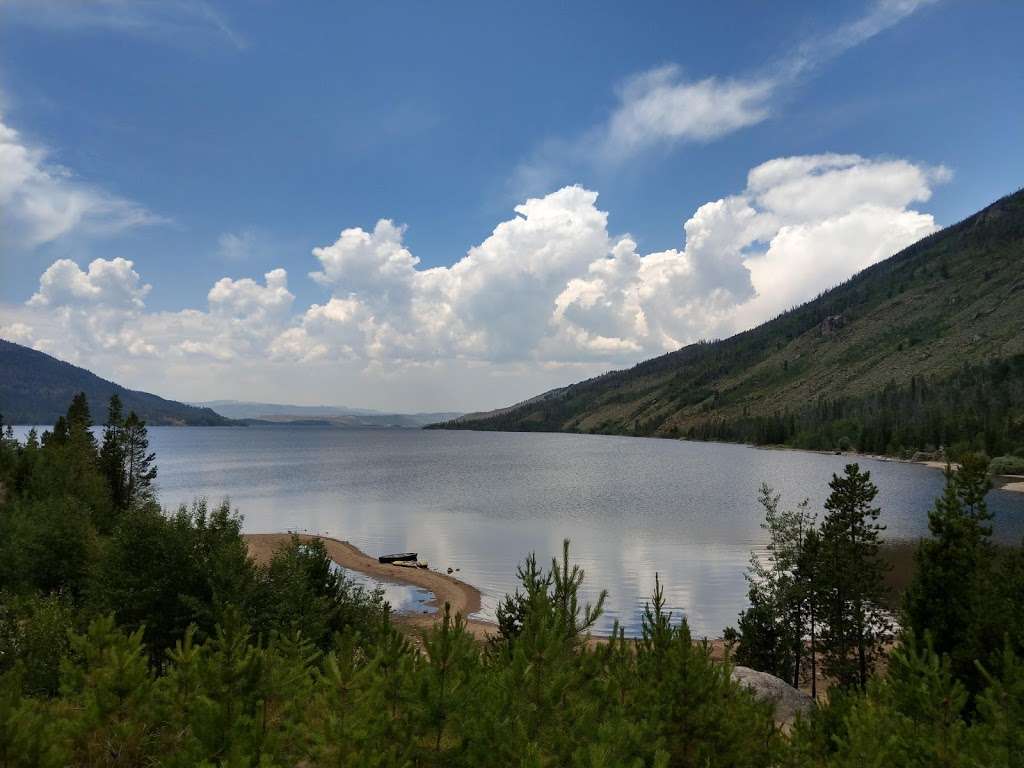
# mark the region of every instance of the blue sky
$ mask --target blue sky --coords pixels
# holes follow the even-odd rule
[[[402,409],[491,407],[704,337],[737,331],[1019,187],[1024,176],[1023,4],[992,1],[797,3],[673,3],[367,4],[252,2],[0,1],[0,113],[9,147],[32,172],[10,170],[0,246],[0,332],[134,385],[182,398],[226,397],[336,403]],[[704,204],[722,200],[748,202],[756,227],[735,211],[710,234],[705,253],[682,230]],[[796,226],[831,253],[827,232],[844,232],[833,263],[820,272],[786,240]],[[818,158],[785,168],[786,185],[753,189],[747,174],[770,160]],[[518,232],[497,230],[529,196],[541,201]],[[585,223],[578,232],[548,228],[555,211]],[[818,183],[836,196],[827,207],[809,211]],[[455,266],[477,245],[482,252],[454,272],[427,276],[428,268]],[[570,184],[598,196],[548,198]],[[289,374],[298,364],[310,372],[301,386]],[[380,219],[393,221],[395,231],[374,231]],[[361,228],[363,237],[338,238],[346,228]]]

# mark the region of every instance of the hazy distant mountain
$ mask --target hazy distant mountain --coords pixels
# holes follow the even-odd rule
[[[65,413],[72,398],[78,392],[86,393],[95,423],[101,423],[106,413],[107,404],[112,394],[119,394],[126,412],[133,410],[150,425],[192,425],[217,426],[229,424],[229,420],[208,408],[201,408],[170,400],[145,392],[131,390],[97,376],[89,371],[27,347],[0,339],[0,412],[5,423],[32,425],[52,425],[59,416]]]
[[[382,412],[369,409],[350,408],[345,406],[309,405],[294,405],[232,400],[213,400],[202,402],[192,402],[193,406],[210,408],[224,416],[237,419],[246,419],[285,416],[303,418],[378,414]]]
[[[445,421],[462,416],[457,412],[399,414],[340,406],[316,405],[312,406],[253,402],[230,400],[216,400],[192,404],[198,406],[210,408],[227,417],[248,422],[326,425],[343,428],[417,428],[440,421]]]
[[[723,340],[695,343],[622,371],[613,371],[491,412],[470,414],[437,427],[486,430],[559,431],[720,439],[827,447],[847,436],[857,445],[890,452],[901,446],[941,445],[964,436],[968,424],[990,444],[1008,443],[1024,430],[1024,190],[1002,199],[960,223],[933,234],[814,299],[755,328]]]

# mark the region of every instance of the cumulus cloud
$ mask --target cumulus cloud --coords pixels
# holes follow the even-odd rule
[[[294,296],[287,288],[287,272],[279,268],[265,274],[263,284],[250,278],[221,278],[208,290],[206,311],[187,309],[174,312],[147,312],[144,301],[152,286],[143,283],[132,261],[119,258],[93,260],[85,271],[74,262],[63,258],[55,262],[41,275],[39,287],[20,312],[10,314],[0,333],[75,362],[99,353],[115,353],[122,358],[202,358],[223,362],[264,357],[273,339],[289,327]]]
[[[235,317],[253,321],[262,321],[287,315],[295,296],[287,289],[287,272],[282,268],[278,268],[264,274],[265,284],[261,285],[248,277],[236,280],[227,277],[219,279],[210,290],[207,297],[211,312],[223,316]]]
[[[517,216],[498,225],[487,239],[449,267],[425,269],[403,243],[404,228],[381,219],[372,231],[345,229],[334,243],[312,251],[323,267],[312,276],[334,294],[326,304],[315,304],[274,343],[275,354],[316,360],[332,354],[396,363],[451,357],[496,362],[527,360],[548,364],[601,360],[624,362],[671,349],[698,338],[721,335],[752,326],[846,278],[936,229],[932,216],[908,209],[908,205],[929,200],[933,186],[948,179],[950,171],[897,160],[871,160],[855,155],[825,154],[772,160],[752,169],[743,192],[701,205],[684,224],[685,246],[643,255],[631,237],[609,234],[606,213],[597,208],[597,193],[574,185],[516,207]]]
[[[53,263],[40,278],[39,290],[27,302],[32,306],[67,307],[94,306],[116,309],[142,309],[144,305],[143,299],[151,289],[150,285],[142,283],[139,274],[135,271],[133,262],[122,258],[116,258],[112,260],[96,259],[89,264],[88,271],[84,271],[74,262],[68,259],[61,259]]]
[[[493,370],[536,371],[570,365],[586,370],[631,363],[701,338],[725,336],[757,324],[843,280],[937,229],[933,217],[912,207],[929,199],[935,186],[949,179],[950,171],[897,159],[869,159],[851,153],[776,158],[751,169],[744,190],[699,206],[683,224],[680,247],[644,253],[631,235],[611,233],[596,192],[575,185],[523,202],[481,242],[449,266],[425,268],[404,242],[405,228],[385,218],[369,230],[353,227],[311,253],[319,266],[310,276],[328,294],[323,300],[296,311],[285,269],[270,270],[262,279],[223,277],[208,290],[206,309],[149,313],[143,303],[149,289],[127,259],[94,260],[85,271],[69,260],[57,260],[41,277],[39,288],[20,312],[0,320],[37,346],[72,359],[100,351],[164,362],[193,361],[284,371],[297,362],[312,366],[358,366],[378,374],[454,364]]]
[[[47,152],[25,142],[18,133],[0,119],[0,246],[11,248],[31,248],[54,240],[73,232],[89,234],[109,234],[140,226],[161,223],[165,221],[140,205],[78,180],[65,168],[47,162]]]

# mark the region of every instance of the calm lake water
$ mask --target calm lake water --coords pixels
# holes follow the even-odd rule
[[[492,617],[498,599],[515,588],[516,565],[532,550],[544,564],[571,538],[573,558],[585,569],[588,596],[605,587],[610,592],[602,630],[617,619],[634,632],[658,572],[671,608],[686,615],[696,635],[719,636],[745,604],[744,572],[751,551],[765,545],[756,493],[763,480],[782,492],[784,504],[793,505],[806,496],[820,510],[832,472],[841,472],[847,457],[719,444],[602,436],[398,430],[353,431],[316,427],[250,427],[246,428],[150,428],[151,447],[157,452],[160,498],[168,507],[204,495],[214,502],[226,496],[243,515],[247,532],[306,530],[345,538],[369,553],[414,550],[435,569],[460,568],[459,576],[484,591],[483,617]],[[917,465],[860,459],[880,489],[878,501],[889,538],[915,538],[927,532],[927,511],[942,487],[942,472]],[[993,491],[989,497],[998,539],[1019,541],[1024,534],[1024,494]],[[414,604],[423,596],[396,597],[395,603]]]

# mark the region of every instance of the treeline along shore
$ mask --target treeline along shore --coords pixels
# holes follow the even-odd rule
[[[996,549],[991,542],[990,467],[984,455],[965,452],[928,514],[930,535],[914,549],[914,574],[900,596],[887,595],[883,545],[885,511],[877,507],[871,475],[854,463],[832,479],[825,508],[787,507],[768,484],[760,491],[769,554],[751,561],[748,606],[725,636],[729,645],[724,661],[692,636],[684,618],[667,612],[659,582],[646,606],[639,638],[627,639],[618,627],[605,642],[589,643],[606,595],[589,604],[579,597],[585,574],[572,562],[568,541],[549,565],[528,554],[518,569],[519,588],[502,600],[487,638],[474,634],[463,615],[475,607],[472,588],[441,576],[425,586],[448,604],[420,628],[398,627],[381,591],[361,588],[332,565],[371,567],[345,542],[285,534],[244,537],[241,517],[226,502],[212,507],[202,500],[168,511],[153,492],[158,470],[143,421],[111,398],[100,438],[93,436],[90,404],[79,394],[52,429],[17,441],[8,428],[0,436],[0,766],[658,766],[1014,766],[1024,759],[1024,555],[1020,548]],[[788,729],[777,724],[772,705],[733,677],[736,662],[812,690],[818,700]]]

